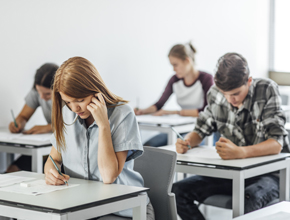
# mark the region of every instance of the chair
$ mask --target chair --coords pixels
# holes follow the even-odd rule
[[[171,193],[173,178],[175,173],[176,159],[177,155],[176,152],[166,150],[154,147],[144,146],[144,154],[139,158],[135,160],[134,170],[138,171],[142,175],[144,179],[144,186],[150,188],[148,195],[153,206],[154,207],[155,217],[156,220],[177,220],[177,211],[176,206],[175,195]],[[102,217],[98,220],[127,220],[131,218],[118,217],[113,215]]]

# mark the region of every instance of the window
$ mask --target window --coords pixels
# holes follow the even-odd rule
[[[290,7],[290,0],[271,0],[270,27],[270,47],[272,47],[270,50],[272,54],[270,54],[271,58],[270,63],[270,70],[281,72],[290,72],[290,33],[290,15],[289,11]]]

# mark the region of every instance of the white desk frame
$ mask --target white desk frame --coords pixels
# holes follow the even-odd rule
[[[16,154],[14,153],[25,155],[30,155],[32,158],[32,172],[43,173],[43,156],[49,155],[52,146],[38,147],[29,147],[25,146],[23,147],[12,145],[8,145],[0,144],[0,152],[4,152],[8,153],[7,156],[7,165],[10,165],[11,161],[9,153],[10,154]]]
[[[284,201],[273,205],[266,207],[263,208],[252,212],[239,217],[235,218],[235,220],[248,220],[263,219],[261,218],[267,219],[267,216],[281,212],[283,212],[290,213],[290,202],[286,201]],[[279,220],[278,218],[277,220]]]
[[[159,131],[157,132],[165,133],[169,136],[167,136],[167,141],[168,145],[175,144],[177,140],[177,136],[171,128],[172,127],[180,133],[185,133],[193,131],[195,123],[183,125],[174,125],[170,126],[151,124],[153,125],[149,124],[138,123],[139,125],[140,130]]]
[[[105,193],[108,195],[107,198],[111,198],[110,194],[113,193],[109,189],[117,190],[120,197],[116,198],[112,195],[112,198],[115,198],[115,202],[105,202],[101,205],[99,205],[88,207],[82,207],[82,204],[77,209],[76,211],[68,211],[60,213],[52,212],[48,207],[46,211],[42,210],[42,211],[24,208],[20,205],[12,206],[7,203],[2,203],[0,197],[0,216],[23,219],[36,220],[42,219],[43,220],[83,220],[113,213],[119,211],[127,209],[133,208],[133,220],[146,220],[147,194],[138,192],[144,191],[145,188],[140,187],[139,186],[137,190],[136,187],[120,185],[111,184],[112,186],[101,183],[93,183],[96,181],[88,181],[97,186],[105,185]],[[55,207],[60,202],[65,204],[66,197],[62,202],[58,201],[63,197],[59,195],[72,195],[70,199],[77,197],[68,192],[64,192],[67,190],[61,190],[59,191],[51,192],[50,195],[46,194],[40,195],[38,196],[43,196],[42,200],[45,200],[45,198],[49,198],[46,203],[49,204],[54,204]],[[44,174],[37,174],[29,172],[22,171],[13,173],[13,175],[17,175],[31,177],[44,178]],[[9,198],[9,202],[16,202],[20,201],[18,196],[23,194],[11,193],[7,193],[2,194]],[[122,192],[121,189],[125,189],[129,192],[137,192],[137,194],[126,198],[119,198],[123,195],[126,196],[126,193]],[[83,183],[87,184],[88,180],[83,180],[71,178],[71,182],[76,183]],[[27,195],[24,197],[30,200],[31,199],[38,199],[33,196]],[[80,189],[70,188],[73,190],[78,190]],[[36,205],[28,205],[29,206],[33,207]],[[87,185],[84,185],[85,188]]]
[[[177,140],[177,136],[173,130],[170,128],[173,127],[177,132],[182,133],[188,133],[194,130],[195,125],[196,121],[197,118],[189,117],[184,117],[176,115],[155,116],[151,116],[147,115],[150,117],[150,120],[146,119],[145,121],[137,117],[137,119],[140,130],[159,131],[157,132],[166,133],[167,135],[167,144],[170,145],[175,144]],[[206,138],[206,144],[210,146],[214,145],[213,144],[213,135],[212,135]],[[176,117],[180,117],[181,120],[176,119]],[[156,120],[154,120],[154,117],[156,117]],[[161,118],[162,120],[159,119]]]
[[[233,217],[236,217],[244,214],[244,197],[245,179],[268,173],[276,171],[280,171],[280,201],[289,201],[289,182],[290,162],[290,158],[285,159],[274,162],[269,163],[246,169],[236,170],[229,167],[228,170],[224,164],[224,168],[222,168],[189,164],[180,164],[180,157],[178,153],[177,158],[176,172],[189,173],[199,175],[219,178],[232,179],[233,181],[233,193],[232,197]],[[193,160],[192,163],[196,163]],[[165,149],[169,147],[165,147]]]

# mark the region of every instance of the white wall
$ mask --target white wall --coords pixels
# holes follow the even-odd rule
[[[191,40],[198,50],[196,61],[198,69],[207,71],[213,74],[217,60],[222,55],[227,52],[238,52],[247,57],[253,77],[266,77],[268,68],[268,11],[269,0],[171,0],[148,0],[144,1],[130,0],[84,0],[78,1],[0,0],[0,58],[1,62],[0,81],[0,97],[1,103],[0,126],[5,126],[11,121],[10,108],[18,115],[24,103],[24,97],[32,86],[35,70],[45,62],[54,62],[58,64],[73,56],[84,56],[94,63],[108,86],[113,92],[130,101],[133,107],[136,102],[136,98],[140,97],[140,107],[146,107],[154,103],[160,96],[168,80],[173,73],[167,57],[168,52],[175,43],[184,43]],[[34,117],[33,122],[44,121],[40,112]],[[175,108],[176,103],[172,99],[167,108]]]

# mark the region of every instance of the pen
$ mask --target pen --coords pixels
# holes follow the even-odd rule
[[[170,128],[175,132],[178,137],[184,141],[186,140],[172,127]],[[192,146],[188,145],[188,149],[191,149],[191,147]]]
[[[60,171],[56,164],[50,154],[49,156],[53,163],[59,174],[64,177],[62,173]],[[68,183],[66,180],[65,182],[68,187]]]
[[[18,126],[15,119],[14,114],[12,109],[11,108],[12,119],[13,117],[15,127],[18,128]]]
[[[137,96],[136,107],[137,112],[139,109],[139,98]]]

